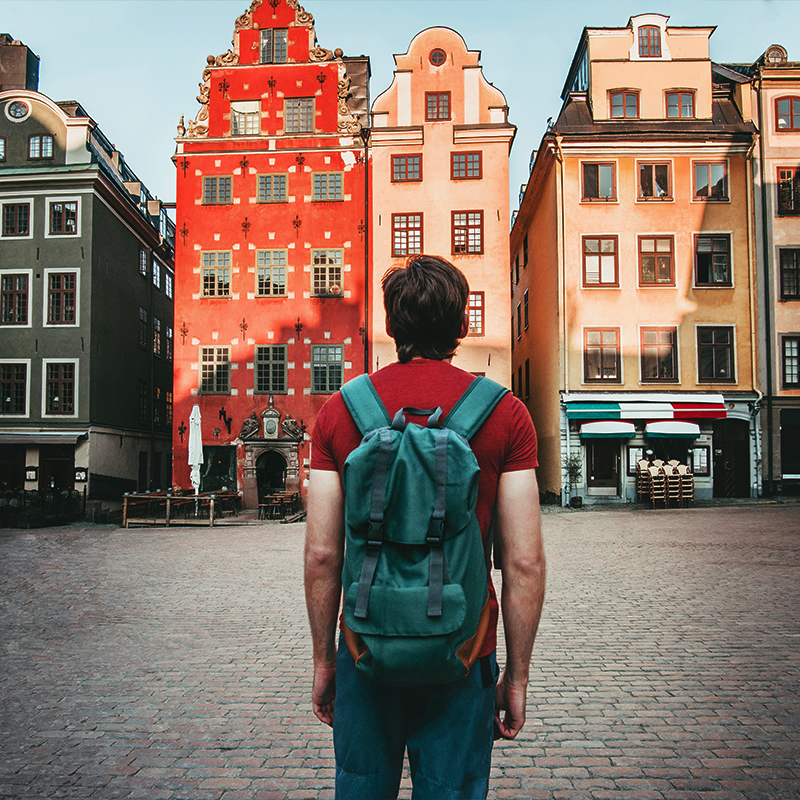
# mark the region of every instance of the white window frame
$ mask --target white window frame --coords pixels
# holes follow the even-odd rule
[[[31,372],[31,359],[1,358],[0,364],[12,364],[10,365],[22,364],[26,365],[25,409],[23,414],[0,414],[0,420],[7,419],[25,419],[30,417]]]
[[[232,395],[232,370],[231,347],[226,345],[219,345],[215,343],[200,345],[198,349],[198,394],[207,395]],[[228,386],[226,391],[209,391],[203,389],[203,349],[226,350],[227,357],[226,361],[228,377],[227,378]],[[214,366],[223,362],[217,360],[218,352],[214,352]],[[214,382],[216,388],[216,367]]]
[[[33,238],[34,228],[34,214],[35,210],[34,203],[34,198],[32,197],[5,197],[0,200],[0,240],[7,241],[19,241]],[[7,205],[20,205],[23,204],[28,204],[30,209],[29,214],[28,235],[6,235],[3,233],[4,219],[4,207]]]
[[[0,277],[8,275],[26,275],[28,279],[28,292],[27,323],[23,324],[12,323],[6,324],[0,324],[0,330],[11,329],[19,329],[30,328],[32,325],[32,291],[33,269],[22,269],[4,268],[0,270]],[[13,359],[3,359],[4,362],[8,362],[13,361]]]
[[[46,196],[45,201],[44,238],[67,239],[75,239],[81,237],[82,220],[82,198],[78,195],[67,195],[63,196]],[[76,229],[75,233],[50,233],[50,224],[51,204],[57,202],[75,202],[77,207],[76,210]]]
[[[43,269],[43,282],[42,286],[43,290],[42,311],[42,326],[46,328],[71,328],[80,326],[80,295],[81,272],[78,268],[72,267],[53,267]],[[75,273],[76,277],[75,292],[75,321],[72,323],[54,323],[48,322],[49,313],[49,277],[51,273]]]
[[[259,100],[248,100],[246,101],[231,101],[230,106],[230,130],[231,136],[256,136],[261,134],[261,109]],[[243,126],[243,130],[238,129],[240,119]],[[249,127],[254,129],[248,131]]]
[[[79,359],[63,358],[51,358],[42,360],[41,404],[41,415],[43,419],[73,419],[79,417]],[[47,365],[56,363],[60,364],[69,363],[74,364],[74,412],[71,414],[47,414]]]

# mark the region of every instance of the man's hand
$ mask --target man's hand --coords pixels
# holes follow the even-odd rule
[[[495,721],[501,736],[506,739],[511,739],[515,738],[524,725],[526,717],[526,686],[517,686],[507,683],[505,672],[500,678],[496,687],[496,700]]]
[[[334,713],[336,667],[315,666],[312,693],[312,703],[314,713],[319,720],[329,726],[333,727]]]

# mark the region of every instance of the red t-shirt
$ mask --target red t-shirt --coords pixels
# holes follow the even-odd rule
[[[469,442],[480,467],[479,485],[476,514],[485,541],[496,501],[498,479],[502,473],[537,467],[537,440],[530,416],[523,404],[509,393],[502,398],[490,416]],[[371,380],[390,417],[403,407],[430,408],[442,407],[444,418],[474,379],[473,375],[443,361],[419,359],[403,364],[396,362],[372,374]],[[312,435],[311,469],[337,471],[341,476],[346,457],[359,445],[362,436],[338,391],[324,405],[318,414]],[[495,650],[498,613],[496,593],[490,577],[490,624],[485,643],[480,655],[485,655]]]

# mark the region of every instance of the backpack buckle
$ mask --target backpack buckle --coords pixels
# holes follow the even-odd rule
[[[373,549],[380,549],[383,544],[383,520],[370,520],[366,538],[367,547]]]
[[[426,544],[430,547],[440,547],[443,545],[445,521],[444,518],[432,518],[429,525],[428,533],[426,539]]]

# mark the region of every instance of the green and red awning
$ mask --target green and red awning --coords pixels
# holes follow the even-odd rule
[[[727,417],[727,411],[723,396],[719,394],[678,395],[652,394],[641,395],[623,394],[611,394],[593,397],[585,395],[567,395],[565,399],[567,418],[573,420],[645,420],[649,421],[668,420],[687,420],[722,419]]]

